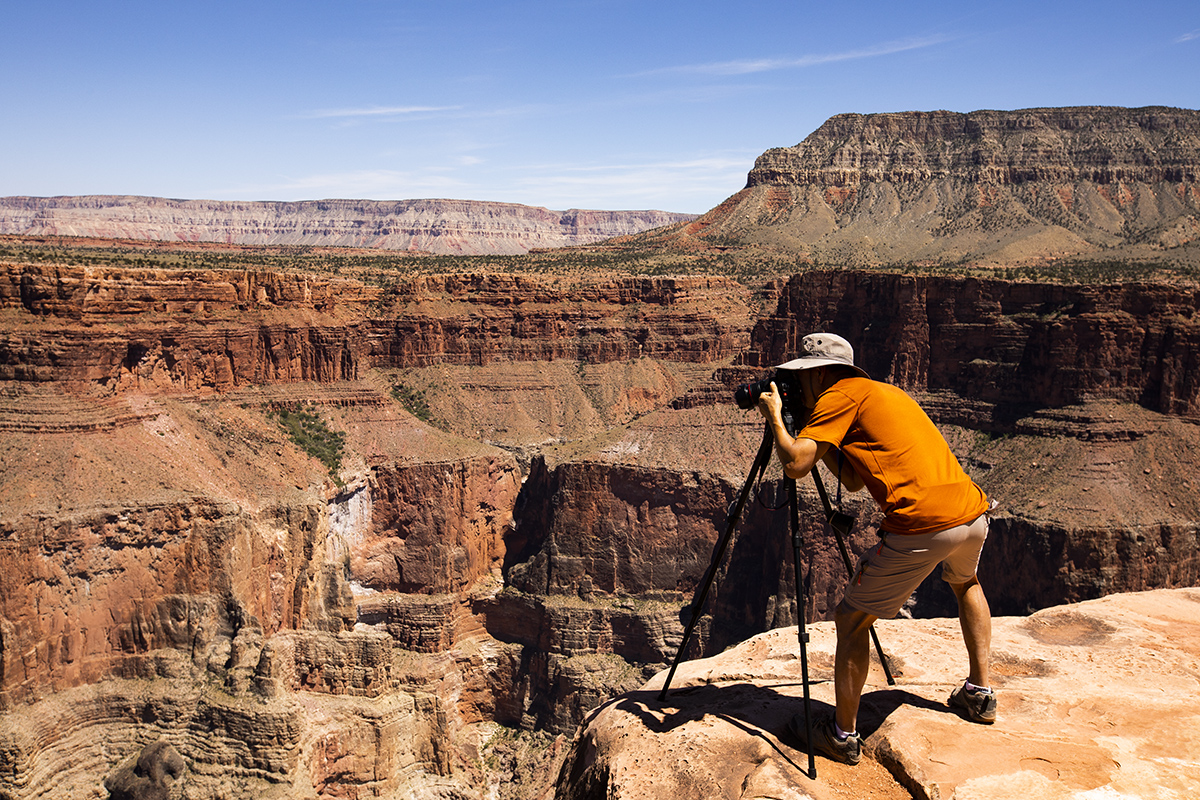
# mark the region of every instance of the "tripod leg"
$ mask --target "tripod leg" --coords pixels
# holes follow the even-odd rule
[[[802,541],[800,533],[797,491],[795,479],[786,479],[789,498],[790,515],[789,513],[794,556],[798,634],[801,658],[803,692],[809,777],[815,780],[817,776],[813,746],[811,701],[807,651],[809,635],[806,629],[806,613],[805,586],[802,565]]]
[[[763,473],[771,458],[774,438],[768,425],[765,429],[763,439],[744,485],[727,516],[727,525],[725,533],[715,548],[707,573],[691,604],[692,614],[687,626],[673,662],[658,698],[661,701],[665,700],[672,680],[700,617],[700,613],[724,555],[754,484],[758,477]]]

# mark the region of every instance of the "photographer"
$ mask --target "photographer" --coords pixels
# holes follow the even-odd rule
[[[884,512],[880,543],[865,552],[835,613],[836,634],[835,677],[836,711],[833,719],[822,720],[813,730],[813,749],[838,761],[856,765],[861,755],[861,738],[855,729],[859,704],[869,667],[869,630],[875,619],[894,617],[918,585],[939,564],[958,601],[960,621],[969,660],[969,679],[952,693],[948,702],[975,722],[990,724],[996,719],[996,698],[989,687],[991,617],[987,601],[975,573],[987,531],[988,497],[963,471],[940,432],[916,402],[899,388],[872,380],[854,362],[852,347],[845,339],[830,333],[814,333],[802,339],[804,355],[779,366],[778,382],[788,384],[787,408],[775,381],[759,395],[757,406],[771,427],[777,454],[788,477],[805,478],[821,459],[851,492],[866,487]],[[803,717],[788,726],[803,743],[806,739]],[[794,438],[784,421],[784,413],[795,411],[797,433]]]

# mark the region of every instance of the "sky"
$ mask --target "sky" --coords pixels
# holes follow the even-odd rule
[[[108,0],[4,0],[0,73],[0,196],[123,194],[210,200],[420,199],[441,198],[509,202],[555,209],[651,209],[702,214],[742,188],[756,157],[769,148],[797,145],[833,114],[1096,105],[1200,107],[1200,4],[1193,0],[942,1],[666,0],[340,0],[334,3],[305,0]]]

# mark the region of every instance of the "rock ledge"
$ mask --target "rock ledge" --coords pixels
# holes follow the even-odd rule
[[[877,624],[881,643],[903,672],[889,688],[876,664],[868,680],[858,727],[865,737],[864,760],[854,768],[816,757],[817,780],[807,778],[807,755],[785,730],[789,717],[803,711],[802,675],[795,628],[778,629],[762,634],[716,656],[681,665],[665,703],[657,700],[666,673],[595,711],[580,729],[560,777],[557,800],[640,798],[812,798],[879,797],[1120,800],[1196,797],[1200,792],[1200,713],[1188,702],[1200,687],[1200,589],[1178,589],[1119,595],[993,622],[993,674],[1000,696],[1000,718],[994,726],[972,725],[945,706],[945,697],[961,677],[965,659],[956,619],[894,620]],[[810,625],[809,672],[815,715],[832,711],[833,623]]]

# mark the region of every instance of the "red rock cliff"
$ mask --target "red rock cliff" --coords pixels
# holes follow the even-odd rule
[[[1200,295],[1193,287],[1138,283],[1103,285],[1060,285],[957,278],[939,278],[844,271],[815,271],[792,277],[784,290],[775,313],[757,324],[743,364],[764,369],[792,358],[803,335],[816,329],[841,331],[855,346],[860,364],[874,377],[920,392],[948,394],[960,401],[965,416],[947,416],[944,420],[984,424],[1037,408],[1065,406],[1096,398],[1120,399],[1166,414],[1193,416],[1200,412]]]
[[[9,705],[0,734],[0,773],[12,786],[32,787],[53,764],[104,765],[60,769],[62,796],[84,795],[88,771],[120,772],[98,743],[119,740],[121,758],[136,756],[166,736],[190,766],[196,791],[223,792],[224,780],[330,797],[439,785],[483,786],[475,739],[484,720],[566,734],[611,693],[636,687],[672,657],[681,635],[679,608],[697,585],[761,435],[761,420],[731,403],[732,385],[790,357],[800,334],[819,327],[846,332],[870,372],[914,391],[943,426],[968,470],[1004,504],[982,570],[997,610],[1015,612],[1147,586],[1187,586],[1200,581],[1199,504],[1189,486],[1200,449],[1192,368],[1194,292],[1157,284],[1090,287],[839,271],[802,272],[773,292],[778,304],[755,321],[744,286],[717,278],[536,278],[473,275],[412,278],[386,291],[287,273],[98,271],[7,264],[3,289],[0,498],[0,701]],[[793,564],[776,472],[756,491],[693,646],[702,655],[795,618]],[[809,617],[820,618],[836,603],[845,572],[808,484],[800,487]],[[281,432],[270,411],[302,402],[345,437],[347,454],[336,478]],[[525,481],[516,456],[465,437],[480,420],[522,403],[529,423],[508,445],[533,454]],[[400,378],[420,386],[454,436],[417,421],[389,391]],[[868,504],[854,497],[854,551],[870,543],[877,520]],[[40,724],[46,697],[74,708],[57,731]],[[925,587],[913,610],[937,606],[936,588]],[[586,441],[551,441],[569,430],[588,430]]]

